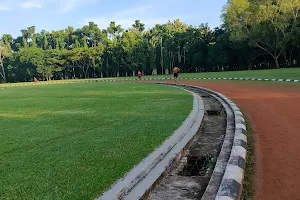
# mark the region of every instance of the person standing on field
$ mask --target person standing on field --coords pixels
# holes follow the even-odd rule
[[[143,72],[138,71],[138,77],[139,81],[141,81],[142,73]]]
[[[178,82],[178,74],[180,70],[178,67],[174,67],[173,70],[173,74],[175,82]]]

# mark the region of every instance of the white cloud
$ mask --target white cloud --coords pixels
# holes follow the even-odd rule
[[[111,21],[115,21],[117,23],[115,24],[120,24],[123,28],[127,29],[131,27],[133,23],[134,24],[135,20],[139,19],[141,22],[145,24],[146,28],[152,27],[156,24],[166,23],[169,20],[166,18],[156,18],[152,16],[148,15],[151,11],[152,10],[152,6],[141,6],[133,9],[130,9],[117,12],[111,15],[98,17],[85,18],[82,23],[81,21],[79,24],[84,25],[88,24],[88,22],[95,22],[101,29],[109,27],[108,26]]]
[[[68,12],[74,9],[75,8],[80,6],[83,5],[97,2],[97,0],[55,0],[58,2],[59,6],[58,11],[64,13]]]
[[[40,2],[32,1],[28,1],[26,2],[25,2],[19,5],[21,6],[21,7],[25,9],[36,8],[42,8],[43,7],[42,4],[38,3]]]
[[[9,9],[9,7],[5,5],[0,5],[0,11],[8,11]]]
[[[42,8],[47,7],[47,8],[51,7],[55,9],[59,12],[64,13],[71,11],[76,8],[93,3],[94,3],[100,0],[25,0],[11,0],[7,2],[12,5],[9,6],[17,5],[20,6],[25,9],[38,8]],[[6,6],[0,5],[0,11],[3,10],[8,10],[8,7]],[[1,3],[2,0],[0,0]]]
[[[137,7],[132,9],[125,10],[115,13],[116,16],[125,16],[135,14],[137,14],[149,11],[151,8],[152,10],[152,6],[139,6],[141,7]]]

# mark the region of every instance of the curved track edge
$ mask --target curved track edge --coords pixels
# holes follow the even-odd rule
[[[215,199],[217,200],[239,200],[242,192],[242,187],[244,176],[245,165],[246,161],[247,147],[247,141],[245,120],[243,115],[241,111],[236,104],[232,102],[229,98],[217,92],[207,89],[199,87],[193,86],[189,86],[191,87],[199,89],[208,93],[212,95],[216,98],[224,101],[234,113],[234,137],[232,142],[227,132],[226,135],[217,163],[210,181],[202,199],[203,200]],[[215,198],[213,193],[210,191],[215,191],[212,189],[219,186],[213,180],[217,179],[224,174],[220,185]],[[227,165],[225,162],[224,157],[226,157],[226,151],[230,146],[231,144],[232,146],[229,159]],[[224,173],[221,172],[224,168],[224,164],[226,167]],[[227,127],[227,131],[231,127]]]
[[[176,130],[173,135],[166,140],[163,144],[134,168],[123,178],[118,181],[97,200],[115,200],[119,199],[130,200],[139,199],[143,197],[163,174],[168,170],[174,161],[180,160],[183,151],[188,142],[193,138],[200,126],[204,115],[204,106],[201,97],[197,94],[190,91],[193,95],[194,99],[192,111],[181,127]],[[188,87],[194,88],[202,91],[214,97],[222,104],[226,111],[227,115],[231,115],[231,118],[227,117],[227,126],[225,138],[212,176],[204,194],[201,200],[237,200],[241,197],[247,150],[247,141],[245,121],[244,117],[240,109],[230,99],[223,95],[214,91],[196,86],[180,84],[175,84],[157,83],[171,86]]]
[[[235,103],[228,98],[222,94],[209,89],[204,88],[191,85],[177,84],[179,86],[184,86],[194,88],[200,90],[209,94],[217,99],[224,107],[226,111],[229,108],[233,112],[234,116],[234,123],[233,127],[234,131],[233,139],[230,135],[230,132],[232,120],[227,120],[227,126],[226,135],[222,147],[221,151],[217,160],[217,163],[212,176],[204,194],[201,200],[239,200],[241,196],[245,169],[247,149],[247,131],[244,117],[241,111]],[[175,84],[166,84],[168,85],[177,85]],[[166,83],[156,83],[159,84],[164,84]],[[221,183],[218,182],[221,180]]]
[[[181,156],[182,150],[191,139],[196,133],[201,124],[204,114],[204,105],[202,100],[200,96],[195,93],[189,91],[193,96],[193,108],[190,114],[179,128],[157,149],[147,157],[129,172],[123,178],[119,180],[107,191],[101,196],[96,199],[101,200],[131,199],[129,200],[139,199],[147,192],[156,181],[166,170],[174,160],[179,159]]]

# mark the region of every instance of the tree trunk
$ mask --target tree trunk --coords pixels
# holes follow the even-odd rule
[[[132,71],[132,76],[135,76],[135,71]]]
[[[103,72],[101,72],[101,78],[103,78]]]
[[[165,74],[168,75],[169,73],[169,69],[167,67],[165,70]]]
[[[178,48],[178,62],[181,63],[181,56],[180,45]]]
[[[170,71],[172,71],[172,67],[171,58],[171,51],[169,54],[169,65]]]
[[[117,73],[117,77],[120,77],[120,72],[118,71]]]
[[[264,57],[263,66],[266,68],[268,66],[267,62],[268,63],[265,56]]]
[[[152,75],[157,75],[157,68],[154,68],[152,71]]]
[[[186,62],[186,56],[185,58],[186,54],[186,51],[184,47],[184,66]]]
[[[108,60],[107,58],[106,67],[106,77],[110,76],[109,75],[108,68],[109,67],[108,64]]]
[[[289,66],[288,65],[287,52],[285,51],[284,50],[283,54],[285,62],[285,66]]]
[[[279,69],[280,67],[278,60],[278,57],[276,57],[274,58],[275,62],[276,69]]]
[[[249,61],[248,66],[248,70],[251,70],[251,63]]]
[[[281,49],[278,53],[277,50],[274,52],[273,53],[267,49],[263,47],[257,43],[257,45],[258,47],[266,52],[274,58],[276,68],[279,69],[280,67],[278,60],[278,59],[282,53],[283,51],[283,49]]]
[[[6,81],[6,77],[4,67],[2,62],[1,67],[2,72],[0,73],[3,79],[4,84]]]
[[[128,72],[126,70],[125,74],[126,78],[128,76]]]
[[[289,52],[289,60],[288,58],[289,65],[292,65],[292,57],[293,51],[293,47],[291,47],[291,50]]]
[[[83,68],[82,72],[83,70],[83,76],[85,80],[87,78],[87,74],[85,70]]]

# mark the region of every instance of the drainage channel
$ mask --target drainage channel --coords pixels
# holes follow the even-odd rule
[[[204,92],[194,88],[188,87],[184,88],[199,94],[204,102],[205,114],[201,126],[196,134],[186,147],[181,158],[169,171],[166,175],[156,182],[156,183],[149,192],[144,195],[143,200],[195,200],[200,200],[205,192],[215,167],[225,137],[227,124],[227,117],[225,109],[220,102],[210,95],[209,95]]]

